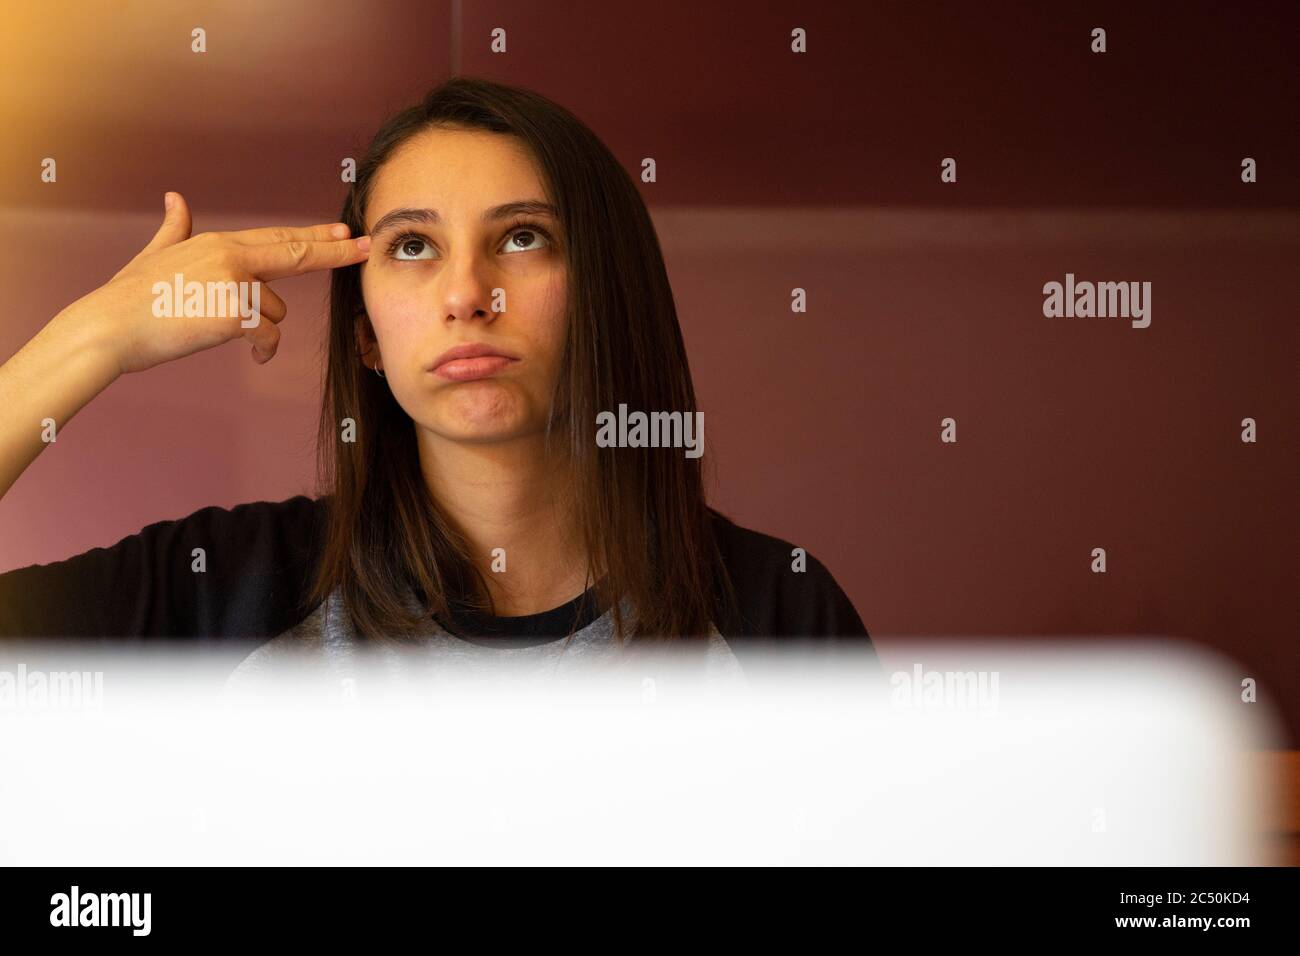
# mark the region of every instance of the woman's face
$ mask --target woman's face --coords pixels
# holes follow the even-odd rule
[[[539,432],[545,428],[565,335],[566,268],[558,243],[563,239],[555,213],[518,204],[546,205],[545,191],[529,155],[515,137],[482,131],[432,129],[418,135],[398,148],[376,175],[366,210],[366,233],[372,236],[371,256],[362,266],[362,292],[376,342],[360,339],[369,366],[379,364],[397,401],[419,427],[447,440],[474,442],[502,441]],[[441,361],[451,349],[477,345],[490,354]]]

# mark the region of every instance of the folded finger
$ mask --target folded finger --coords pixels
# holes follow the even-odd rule
[[[258,322],[256,326],[242,330],[242,337],[252,344],[254,355],[260,362],[268,361],[277,352],[281,333],[276,325],[272,321]]]
[[[278,323],[284,319],[287,314],[287,306],[281,298],[265,283],[259,283],[259,311],[262,316],[274,323]]]

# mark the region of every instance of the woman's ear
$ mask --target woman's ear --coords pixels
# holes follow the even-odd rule
[[[380,361],[377,352],[377,340],[374,335],[373,330],[367,314],[363,312],[358,314],[354,321],[354,328],[357,345],[357,352],[362,358],[363,364],[372,369]],[[373,349],[376,353],[373,360],[368,360]]]

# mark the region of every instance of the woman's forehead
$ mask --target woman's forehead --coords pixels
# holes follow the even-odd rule
[[[523,198],[544,198],[542,181],[527,149],[513,136],[480,131],[432,129],[417,135],[396,150],[377,172],[370,193],[366,219],[373,221],[395,206],[436,208],[446,222],[467,214],[477,218],[484,209]]]

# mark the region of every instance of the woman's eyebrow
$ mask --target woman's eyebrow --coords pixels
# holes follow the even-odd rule
[[[379,219],[370,231],[371,236],[400,225],[420,224],[425,225],[437,225],[442,221],[438,210],[426,208],[403,207],[390,211]],[[488,223],[527,214],[547,216],[558,219],[558,215],[552,204],[539,200],[515,200],[486,209],[481,217],[483,222]]]

